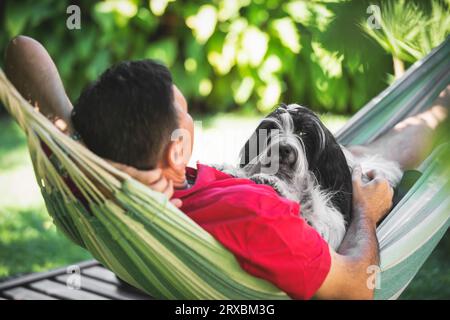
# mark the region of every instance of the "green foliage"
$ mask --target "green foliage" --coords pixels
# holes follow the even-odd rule
[[[450,249],[450,233],[448,230],[443,238],[417,274],[413,280],[400,297],[403,300],[417,299],[438,300],[448,300],[450,296],[450,262],[448,258],[448,253]]]
[[[390,58],[379,45],[364,35],[358,24],[369,16],[366,11],[370,1],[365,1],[245,0],[182,1],[168,0],[108,0],[102,1],[80,0],[76,2],[81,7],[81,30],[68,30],[66,26],[68,0],[15,1],[7,0],[0,35],[0,51],[4,50],[8,40],[19,34],[29,35],[43,43],[55,60],[71,100],[75,100],[84,86],[95,79],[105,68],[118,61],[128,59],[154,58],[162,61],[171,69],[176,83],[185,94],[194,112],[211,112],[239,110],[245,112],[266,112],[281,102],[297,102],[321,111],[340,113],[350,113],[355,111],[387,85],[388,75],[392,70]]]
[[[414,62],[429,53],[431,49],[439,45],[447,37],[450,32],[450,17],[449,12],[450,0],[441,1],[437,0],[431,1],[425,6],[420,2],[400,0],[393,1],[392,0],[381,3],[380,12],[375,12],[376,18],[382,28],[379,29],[371,28],[364,22],[361,24],[363,29],[373,38],[387,51],[400,60],[408,62]]]

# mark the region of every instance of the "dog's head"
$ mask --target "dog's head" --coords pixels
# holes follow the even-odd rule
[[[339,145],[329,130],[325,127],[316,114],[307,108],[294,104],[289,105],[282,105],[273,112],[263,119],[241,151],[240,165],[249,175],[268,171],[283,180],[293,182],[295,176],[304,175],[306,170],[313,173],[319,184],[323,189],[332,194],[333,204],[337,207],[347,220],[350,218],[352,198],[351,174],[345,157]]]

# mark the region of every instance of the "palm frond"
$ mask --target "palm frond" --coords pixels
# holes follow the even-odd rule
[[[434,48],[444,41],[450,31],[449,0],[444,1],[433,0],[431,3],[431,10],[427,12],[415,2],[402,0],[398,1],[389,0],[381,4],[380,12],[374,13],[376,19],[380,26],[379,29],[374,28],[365,21],[360,24],[363,30],[395,58],[411,63],[422,58]]]

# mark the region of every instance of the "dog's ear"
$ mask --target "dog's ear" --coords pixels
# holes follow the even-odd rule
[[[250,138],[249,138],[240,151],[239,158],[240,158],[239,163],[239,167],[242,168],[246,166],[252,159],[250,159],[250,154],[249,156],[250,150],[250,142],[253,138],[253,135],[255,135],[255,131]]]
[[[312,170],[322,188],[332,193],[332,202],[340,211],[344,216],[344,217],[347,222],[351,219],[352,201],[352,191],[351,174],[345,157],[339,145],[335,141],[333,136],[334,141],[330,141],[326,146],[324,150],[319,157],[313,170]]]
[[[242,168],[249,164],[260,152],[259,148],[260,142],[260,135],[258,134],[262,128],[264,123],[260,123],[258,126],[246,142],[240,151],[239,157],[240,159],[239,163],[239,167]]]
[[[339,144],[337,142],[333,135],[326,127],[315,113],[307,108],[301,107],[292,112],[295,128],[297,134],[301,132],[309,167],[309,170],[313,172],[320,186],[333,194],[332,199],[333,204],[337,207],[344,216],[347,222],[349,221],[352,207],[352,191],[351,176],[346,159]]]
[[[272,117],[277,118],[279,113],[282,112],[280,108],[277,108],[263,119],[259,124],[255,130],[246,142],[240,151],[239,157],[240,159],[239,164],[240,168],[244,167],[252,161],[262,150],[260,150],[260,146],[265,146],[267,143],[267,141],[261,141],[261,139],[266,140],[269,135],[270,137],[270,130],[275,129],[274,122],[264,120]],[[263,129],[266,132],[262,132]]]

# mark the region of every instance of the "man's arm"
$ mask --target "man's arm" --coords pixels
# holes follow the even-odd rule
[[[7,76],[22,96],[57,126],[63,132],[70,134],[72,130],[71,125],[70,117],[72,106],[66,94],[61,80],[59,74],[53,61],[46,50],[40,43],[33,39],[25,36],[19,36],[10,41],[6,51],[5,64],[5,69]]]
[[[368,271],[370,266],[378,266],[379,262],[379,256],[378,241],[376,235],[376,224],[388,211],[392,204],[392,200],[393,192],[386,180],[375,178],[365,185],[361,179],[361,168],[355,168],[353,175],[353,217],[346,235],[341,245],[336,252],[330,249],[331,259],[331,265],[329,273],[324,282],[316,293],[315,297],[321,299],[373,299],[373,289],[368,287],[368,280],[371,275]]]
[[[65,92],[60,76],[54,63],[47,51],[40,43],[33,39],[25,36],[19,36],[11,40],[6,51],[5,68],[8,78],[25,99],[31,103],[34,107],[51,121],[64,133],[70,135],[73,131],[71,120],[71,112],[73,108]],[[130,167],[110,161],[110,163],[118,169],[123,171],[154,190],[165,194],[170,198],[173,193],[173,183],[164,178],[159,169],[142,172]],[[181,200],[172,198],[171,202],[179,208],[181,205]]]
[[[392,199],[392,192],[386,182],[376,179],[364,186],[358,176],[360,172],[356,172],[353,183],[354,199],[353,218],[346,235],[339,249],[335,252],[330,249],[332,262],[330,271],[326,279],[316,294],[316,298],[331,299],[364,299],[373,297],[373,291],[367,285],[370,274],[367,267],[379,264],[379,257],[378,242],[376,236],[376,224],[389,209]],[[416,167],[430,151],[433,146],[432,139],[438,125],[446,119],[450,102],[450,86],[446,86],[429,110],[406,119],[401,122],[385,135],[366,146],[352,146],[348,149],[357,155],[366,154],[379,154],[386,158],[398,162],[405,169]],[[378,189],[386,193],[379,192],[371,194]]]

